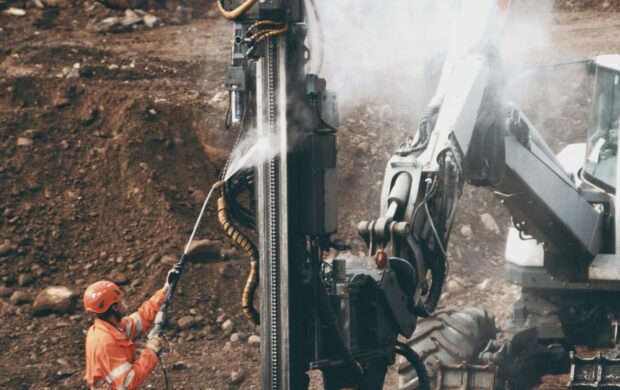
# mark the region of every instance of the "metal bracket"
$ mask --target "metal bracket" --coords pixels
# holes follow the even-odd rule
[[[581,357],[572,352],[570,354],[571,363],[570,380],[568,386],[573,389],[588,389],[595,388],[620,389],[620,358],[609,356],[605,356],[598,352],[594,357]]]
[[[247,76],[244,67],[240,66],[229,66],[229,67],[224,80],[224,84],[227,91],[246,91],[246,82]]]
[[[440,369],[438,373],[437,390],[493,390],[495,385],[495,380],[497,369],[495,365],[491,363],[484,365],[475,365],[464,362],[460,364],[440,364]]]

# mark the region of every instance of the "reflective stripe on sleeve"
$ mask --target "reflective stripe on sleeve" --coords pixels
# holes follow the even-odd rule
[[[125,379],[122,385],[119,389],[120,390],[126,390],[130,385],[135,375],[135,373],[133,369],[131,370],[130,370]]]
[[[129,318],[128,320],[127,318],[125,328],[125,333],[128,338],[131,339],[132,322]]]
[[[134,313],[130,316],[133,318],[135,324],[136,330],[136,338],[141,336],[143,328],[141,318],[139,314],[138,313]]]
[[[115,379],[116,379],[124,374],[128,371],[131,370],[132,366],[130,363],[126,362],[118,366],[109,373],[106,377],[106,381],[109,383],[113,383]]]

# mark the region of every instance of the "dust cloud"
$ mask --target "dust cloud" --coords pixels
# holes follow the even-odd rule
[[[525,1],[515,2],[500,45],[506,74],[505,100],[509,101],[522,110],[532,122],[555,153],[570,143],[581,142],[585,140],[592,93],[593,77],[587,74],[585,64],[578,61],[585,59],[561,48],[566,45],[563,37],[551,33],[557,22],[552,2],[547,0],[538,2]]]
[[[527,104],[533,90],[537,87],[538,81],[535,77],[539,70],[535,66],[547,64],[550,53],[553,49],[551,39],[549,35],[549,28],[553,20],[553,8],[550,0],[539,1],[535,6],[531,5],[526,6],[519,3],[513,5],[499,48],[501,52],[506,74],[506,97],[520,106]]]
[[[311,0],[316,6],[319,17],[318,25],[309,11],[310,41],[313,56],[309,71],[319,71],[327,79],[329,88],[336,91],[343,110],[362,104],[390,104],[392,108],[409,110],[412,116],[416,116],[423,110],[434,92],[434,84],[429,81],[429,69],[443,61],[450,47],[469,45],[468,39],[476,35],[483,22],[476,21],[493,0],[394,0],[387,3],[367,0]],[[531,62],[535,53],[544,53],[544,49],[549,45],[548,28],[552,20],[552,1],[546,0],[533,2],[516,0],[511,5],[502,39],[496,42],[507,70],[514,72]],[[468,17],[473,18],[467,26],[459,25],[457,21],[464,3],[469,6]],[[524,91],[513,90],[522,96]]]
[[[272,134],[262,135],[259,136],[256,128],[250,128],[244,135],[233,150],[229,158],[230,163],[226,170],[225,181],[227,180],[240,170],[257,166],[262,163],[268,161],[276,156],[279,150],[276,146],[280,142],[277,136]]]
[[[307,71],[316,72],[327,79],[328,88],[337,93],[341,111],[346,115],[349,110],[365,105],[376,106],[388,106],[402,117],[403,113],[413,123],[424,110],[435,91],[436,82],[444,60],[458,57],[480,40],[481,31],[488,25],[504,24],[503,18],[484,20],[491,6],[497,8],[496,0],[395,0],[388,2],[364,0],[307,0],[309,32],[308,44],[312,53]],[[532,59],[536,52],[544,52],[549,45],[548,27],[552,20],[552,0],[541,0],[530,6],[521,1],[513,1],[501,39],[491,39],[491,43],[498,45],[507,73],[508,97],[520,104],[527,104],[530,95],[531,79],[510,83]],[[249,167],[274,157],[273,139],[259,139],[253,129],[244,138],[231,157],[232,163],[228,171],[228,177],[239,169]],[[460,14],[465,16],[464,21],[458,22]]]
[[[310,25],[311,41],[316,43],[319,28],[322,36],[322,51],[313,47],[313,56],[318,57],[323,53],[321,75],[327,79],[328,87],[336,92],[343,109],[363,103],[387,104],[404,108],[419,107],[427,96],[423,77],[425,64],[445,50],[450,39],[452,22],[460,10],[460,0],[430,0],[416,1],[406,0],[380,1],[358,0],[314,0],[319,16],[318,26]]]

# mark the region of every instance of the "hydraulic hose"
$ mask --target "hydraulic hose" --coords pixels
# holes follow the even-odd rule
[[[432,282],[428,296],[423,302],[421,306],[416,307],[416,314],[422,317],[429,317],[434,311],[440,299],[444,282],[446,277],[446,265],[445,256],[440,259],[436,259],[434,266],[431,269],[431,276]]]
[[[430,390],[431,388],[430,378],[424,362],[420,356],[408,345],[404,343],[397,341],[396,344],[396,352],[407,359],[415,370],[418,377],[419,385],[419,390]]]
[[[257,326],[260,322],[260,316],[258,312],[254,307],[253,303],[256,290],[258,286],[258,251],[256,247],[245,234],[236,227],[230,219],[228,215],[226,201],[223,195],[217,200],[217,215],[219,223],[230,238],[245,250],[250,259],[250,272],[247,279],[242,296],[242,308],[244,315]]]
[[[441,297],[443,285],[445,281],[447,272],[447,259],[446,248],[447,240],[444,236],[444,232],[451,227],[445,225],[445,223],[451,223],[449,219],[443,220],[447,218],[442,214],[439,215],[438,222],[442,224],[439,231],[435,225],[428,206],[428,202],[424,202],[424,206],[427,216],[429,224],[434,234],[437,246],[440,250],[435,259],[431,270],[432,282],[428,297],[424,303],[424,311],[429,315],[434,311]],[[448,197],[447,189],[453,186],[456,187],[456,183],[451,182],[450,170],[445,168],[440,179],[442,182],[442,191],[440,199],[440,210],[446,210],[449,206],[453,207],[456,200],[452,201]],[[446,163],[445,167],[452,165]]]
[[[254,44],[257,44],[265,39],[266,39],[273,36],[278,35],[288,30],[288,24],[285,24],[282,28],[278,29],[270,29],[261,31],[256,33],[249,38],[254,41]]]
[[[440,253],[436,253],[436,256],[431,267],[431,286],[427,297],[420,305],[415,307],[415,313],[422,317],[429,317],[435,309],[441,297],[443,285],[445,281],[447,269],[445,251],[438,235],[435,231],[434,225],[431,225],[439,248],[441,249]],[[428,201],[436,194],[438,179],[433,181],[427,189],[427,191],[423,199],[414,211],[412,219],[412,225],[415,225],[415,220],[419,210],[424,209],[431,224],[432,224],[432,217],[428,208]]]
[[[254,23],[247,29],[248,33],[245,33],[249,35],[249,32],[255,29],[256,28],[263,26],[280,26],[284,24],[284,22],[280,22],[268,20],[262,20]]]
[[[238,18],[247,12],[258,0],[247,0],[242,4],[238,7],[230,11],[225,9],[223,5],[222,0],[218,0],[217,3],[219,9],[221,13],[226,19],[230,20],[234,20]]]
[[[253,193],[252,191],[254,184],[253,170],[243,170],[231,176],[228,180],[225,186],[222,187],[221,194],[225,198],[229,218],[237,224],[250,230],[256,230],[256,220],[255,215]],[[243,205],[237,200],[237,196],[243,192],[247,192],[249,206]]]

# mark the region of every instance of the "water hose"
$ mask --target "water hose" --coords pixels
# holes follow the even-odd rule
[[[214,190],[221,187],[224,183],[223,181],[217,181],[211,188],[203,204],[199,215],[197,219],[192,232],[181,257],[173,269],[178,269],[178,276],[171,281],[166,292],[163,302],[155,318],[153,327],[148,335],[149,339],[159,336],[163,330],[166,321],[167,311],[169,307],[171,299],[174,293],[184,267],[184,263],[188,255],[189,249],[204,214],[207,205]]]
[[[258,286],[258,251],[256,247],[244,233],[236,227],[228,216],[226,200],[224,196],[220,196],[217,202],[217,216],[220,224],[228,236],[246,252],[250,259],[250,272],[246,281],[242,296],[242,309],[245,316],[257,326],[260,322],[260,316],[258,312],[254,307],[253,303],[256,290]]]
[[[221,13],[226,19],[230,20],[234,20],[238,18],[247,12],[258,0],[247,0],[242,4],[238,7],[230,11],[225,9],[223,5],[222,0],[218,0],[217,3],[219,9]]]

